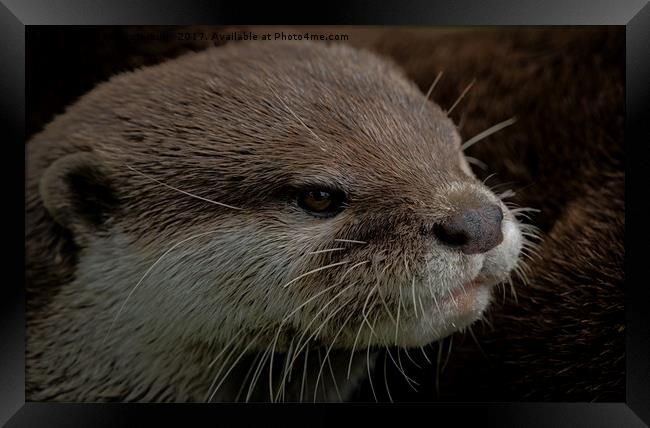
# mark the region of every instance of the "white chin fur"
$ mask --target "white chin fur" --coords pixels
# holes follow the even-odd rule
[[[503,242],[492,250],[485,254],[485,258],[480,275],[486,279],[489,283],[494,284],[506,280],[517,263],[522,246],[522,237],[517,223],[510,214],[504,218],[502,230],[503,236]]]
[[[469,291],[466,295],[462,294],[455,301],[449,300],[439,303],[440,310],[436,307],[426,307],[423,315],[418,309],[418,316],[403,320],[397,336],[394,335],[395,325],[389,320],[382,331],[387,333],[378,339],[377,344],[397,346],[407,348],[419,347],[441,339],[470,325],[481,318],[483,313],[490,303],[492,286],[483,286],[475,290]]]
[[[502,225],[503,242],[485,254],[478,255],[468,263],[465,275],[457,275],[462,278],[454,287],[459,287],[476,277],[481,278],[483,285],[464,292],[460,292],[452,299],[450,291],[443,292],[443,298],[438,297],[437,304],[430,297],[430,292],[420,293],[425,311],[418,302],[416,311],[406,315],[400,322],[399,333],[395,335],[395,323],[391,320],[386,321],[380,330],[385,333],[376,338],[376,344],[415,347],[424,345],[443,338],[479,320],[491,302],[491,292],[495,285],[506,280],[516,265],[522,246],[522,237],[517,223],[508,211]],[[420,284],[421,288],[426,288],[426,284]]]

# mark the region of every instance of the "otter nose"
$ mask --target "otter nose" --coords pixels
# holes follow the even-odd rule
[[[486,252],[499,244],[503,239],[501,228],[503,216],[501,208],[496,205],[491,204],[478,207],[480,208],[467,209],[451,217],[442,223],[434,226],[434,233],[439,240],[448,246],[457,247],[465,254],[474,254]]]

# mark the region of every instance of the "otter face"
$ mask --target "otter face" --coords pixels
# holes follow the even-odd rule
[[[255,349],[285,350],[313,343],[339,348],[360,348],[377,345],[411,347],[430,343],[476,321],[488,306],[493,285],[506,280],[516,266],[523,241],[519,223],[499,198],[474,177],[461,151],[461,140],[452,121],[394,66],[371,54],[333,45],[264,42],[237,44],[186,56],[155,67],[120,76],[100,86],[66,113],[70,122],[84,124],[64,136],[72,142],[94,134],[89,156],[114,201],[109,213],[92,222],[84,218],[85,210],[68,208],[85,204],[62,172],[46,174],[51,185],[40,186],[48,209],[72,230],[80,247],[75,283],[102,296],[96,321],[102,333],[114,325],[148,331],[152,336],[215,343],[237,342]]]

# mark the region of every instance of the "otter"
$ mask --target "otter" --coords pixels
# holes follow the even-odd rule
[[[464,156],[457,128],[444,110],[430,100],[393,62],[366,51],[339,44],[276,42],[243,42],[191,53],[158,65],[118,75],[87,93],[30,140],[26,148],[27,399],[65,401],[324,401],[347,400],[373,367],[376,350],[387,347],[417,348],[452,334],[481,318],[497,285],[522,272],[528,226],[516,218],[525,211],[510,208],[473,173]]]

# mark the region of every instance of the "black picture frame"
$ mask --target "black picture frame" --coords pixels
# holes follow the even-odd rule
[[[650,425],[650,312],[646,306],[650,303],[650,284],[644,281],[643,264],[634,264],[632,258],[643,259],[649,236],[644,224],[643,200],[648,157],[642,152],[650,143],[650,7],[647,0],[612,1],[600,0],[555,0],[551,1],[513,0],[475,2],[471,0],[377,4],[361,1],[347,2],[345,7],[328,3],[318,4],[328,8],[309,15],[296,15],[297,9],[261,6],[229,2],[195,2],[191,4],[168,1],[94,1],[2,0],[0,7],[0,85],[3,161],[2,169],[4,226],[3,237],[3,295],[0,314],[0,423],[10,427],[116,426],[154,422],[181,423],[191,420],[191,425],[248,425],[261,418],[264,425],[315,424],[339,423],[348,411],[360,412],[365,421],[380,419],[385,422],[421,423],[423,417],[432,424],[453,421],[453,425],[476,424],[502,426],[636,427]],[[626,304],[626,401],[618,403],[417,403],[386,406],[365,404],[335,405],[207,405],[30,403],[25,401],[25,356],[24,277],[24,188],[21,184],[24,174],[25,102],[25,32],[28,25],[116,25],[261,24],[273,15],[283,24],[427,25],[624,25],[626,29]],[[642,218],[633,221],[633,214]]]

